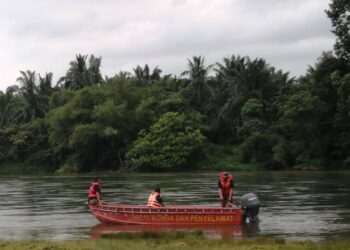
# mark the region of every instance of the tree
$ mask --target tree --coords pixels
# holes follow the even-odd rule
[[[201,115],[194,113],[181,114],[174,112],[168,112],[161,117],[150,129],[148,133],[144,131],[140,133],[139,137],[133,144],[127,155],[126,155],[131,169],[140,170],[168,170],[185,168],[188,162],[190,157],[200,150],[205,139],[202,133],[203,126],[201,122]]]
[[[347,0],[333,0],[331,4],[329,3],[330,9],[325,11],[330,19],[334,28],[333,32],[336,36],[336,42],[334,46],[335,51],[338,56],[348,62],[350,62],[350,2]]]
[[[37,119],[29,122],[16,125],[12,124],[6,128],[6,135],[10,143],[6,149],[7,156],[7,160],[15,162],[23,162],[29,164],[37,164],[41,165],[50,164],[52,165],[51,156],[51,152],[50,148],[48,144],[48,137],[47,126],[43,119]]]
[[[191,83],[192,101],[195,105],[200,106],[205,102],[208,101],[210,97],[214,94],[212,89],[208,82],[208,75],[209,71],[212,67],[212,64],[206,67],[204,63],[204,57],[200,56],[193,56],[192,61],[188,58],[188,70],[184,71],[181,75],[183,76],[188,75]]]
[[[49,113],[46,120],[49,125],[49,140],[54,160],[60,164],[69,164],[81,171],[87,171],[105,169],[117,169],[122,166],[122,162],[126,149],[137,137],[138,132],[143,128],[148,128],[153,120],[153,112],[142,105],[142,101],[144,92],[142,88],[138,88],[132,83],[121,80],[114,81],[121,81],[98,86],[86,87],[77,91],[70,91],[64,90],[61,94],[55,93],[53,96],[55,103],[61,104]]]
[[[289,83],[288,74],[284,74],[280,71],[275,72],[274,68],[270,67],[265,60],[259,58],[252,60],[248,57],[232,56],[223,59],[224,64],[216,63],[216,78],[220,86],[215,100],[217,107],[217,115],[212,122],[210,128],[216,138],[223,138],[222,140],[232,143],[236,143],[240,141],[239,130],[242,125],[241,109],[246,102],[252,98],[259,100],[264,106],[264,111],[271,108],[274,99],[279,93],[280,89]]]
[[[103,83],[104,81],[100,71],[102,57],[97,58],[92,54],[88,59],[88,55],[76,55],[75,61],[70,61],[70,67],[67,72],[65,76],[60,78],[57,85],[65,88],[76,89],[80,89],[89,86],[98,85]]]
[[[131,73],[127,71],[124,71],[120,70],[119,73],[114,76],[115,79],[120,80],[125,80],[130,79],[131,75]],[[111,79],[107,78],[106,81],[107,82]]]
[[[239,129],[240,138],[242,138],[243,142],[240,147],[242,154],[242,160],[249,162],[263,163],[267,166],[269,166],[271,162],[272,154],[272,148],[276,142],[276,135],[272,134],[270,129],[267,128],[266,123],[264,119],[264,109],[263,105],[260,100],[255,98],[251,98],[243,105],[241,109],[242,125]]]
[[[27,113],[25,109],[26,105],[25,101],[23,97],[17,94],[15,94],[19,92],[19,86],[16,85],[8,87],[6,93],[2,93],[0,90],[0,129],[3,129],[12,124],[18,124],[26,121],[27,119]]]
[[[143,68],[140,66],[138,64],[136,68],[133,68],[134,73],[134,77],[135,77],[137,81],[140,86],[144,86],[153,82],[160,79],[161,78],[160,73],[161,75],[162,70],[158,68],[158,66],[155,67],[152,72],[151,72],[149,67],[147,63]]]
[[[40,96],[45,96],[47,97],[51,95],[54,91],[53,86],[52,88],[52,84],[53,74],[51,73],[46,73],[45,76],[41,77],[43,76],[39,75],[39,91],[38,91]]]
[[[49,107],[49,98],[53,90],[51,86],[52,82],[52,73],[46,73],[45,77],[39,77],[39,84],[36,72],[28,70],[26,71],[20,71],[21,76],[16,79],[21,85],[19,91],[19,93],[23,98],[25,102],[25,106],[24,109],[26,113],[27,121],[32,119],[39,118],[43,118],[48,111]]]
[[[256,133],[262,133],[266,126],[263,120],[262,121],[263,116],[263,104],[257,99],[252,98],[247,101],[243,106],[241,110],[241,113],[243,125],[242,126],[239,130],[239,132],[242,138],[245,139]]]

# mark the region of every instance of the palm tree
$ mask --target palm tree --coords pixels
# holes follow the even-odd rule
[[[26,104],[23,97],[19,95],[18,96],[19,88],[16,84],[7,88],[6,93],[0,92],[0,128],[4,128],[9,125],[12,124],[17,124],[23,122],[27,120],[27,113],[25,109],[26,105]]]
[[[245,95],[250,98],[257,98],[264,102],[268,94],[268,88],[271,83],[271,74],[272,76],[271,68],[264,59],[258,59],[258,58],[253,61],[248,60],[245,70],[240,79],[241,81],[241,89],[244,94]]]
[[[41,75],[39,75],[39,93],[42,95],[50,95],[53,91],[54,90],[52,86],[52,82],[53,74],[51,73],[46,73],[44,77],[41,77]]]
[[[232,55],[230,58],[228,57],[223,58],[224,64],[216,63],[217,68],[213,69],[216,73],[216,77],[217,81],[221,83],[221,88],[219,91],[219,99],[222,100],[226,99],[229,96],[237,95],[239,90],[239,77],[246,66],[247,57],[243,57],[237,56]]]
[[[91,55],[88,60],[88,55],[80,55],[80,54],[76,56],[76,60],[70,62],[70,67],[65,76],[60,78],[56,85],[66,88],[77,89],[83,88],[87,86],[91,86],[101,84],[104,82],[100,70],[102,57],[97,58]],[[89,63],[86,61],[89,60]]]
[[[217,63],[216,74],[217,80],[221,83],[221,87],[216,98],[216,102],[218,107],[217,118],[212,121],[211,128],[215,132],[217,132],[224,128],[229,130],[235,141],[239,140],[238,135],[238,130],[241,125],[241,107],[251,98],[258,98],[264,105],[268,105],[272,103],[272,97],[278,94],[279,89],[284,85],[283,81],[287,81],[288,77],[288,74],[284,75],[280,72],[275,73],[274,69],[267,64],[265,60],[258,58],[252,61],[247,57],[233,56],[223,59],[223,64]]]
[[[137,64],[136,68],[133,68],[134,74],[134,76],[142,86],[145,80],[146,77],[147,79],[147,76],[144,76],[145,73],[142,67],[138,65]]]
[[[183,76],[188,75],[192,88],[192,100],[195,104],[200,106],[204,101],[209,99],[214,93],[211,87],[208,83],[208,74],[211,68],[212,68],[212,64],[206,67],[204,64],[204,57],[200,56],[192,56],[192,62],[189,58],[188,60],[188,67],[189,69],[185,71],[181,74]]]
[[[95,58],[94,55],[91,55],[89,59],[89,66],[87,70],[86,77],[88,81],[87,81],[89,86],[100,84],[104,83],[103,82],[103,78],[101,73],[100,70],[101,65],[102,57]]]
[[[156,66],[153,70],[151,76],[152,81],[156,80],[160,80],[161,76],[162,70],[157,67],[159,66]]]
[[[42,111],[38,101],[38,95],[39,89],[37,85],[36,84],[36,73],[37,72],[28,70],[26,71],[20,71],[21,76],[17,78],[17,82],[19,82],[21,86],[19,91],[20,95],[24,98],[26,105],[25,103],[25,108],[27,115],[28,119],[37,118],[37,117],[41,117],[43,112]]]
[[[27,120],[44,117],[48,111],[49,107],[49,98],[53,91],[52,84],[52,73],[46,73],[44,77],[39,76],[39,84],[36,72],[28,70],[26,71],[20,71],[21,76],[16,79],[21,85],[18,92],[21,97],[23,97],[24,105],[23,109],[24,109],[26,114],[25,116]],[[19,113],[23,113],[23,110],[19,112]],[[23,114],[19,116],[24,116]]]
[[[123,71],[121,70],[116,76],[115,74],[115,78],[116,78],[120,80],[126,80],[130,78],[131,77],[131,73],[127,71]]]
[[[39,101],[43,111],[45,112],[45,114],[48,112],[49,108],[49,103],[50,97],[55,90],[52,86],[52,82],[53,74],[51,73],[46,73],[44,77],[39,76],[38,96]]]
[[[217,72],[217,79],[223,81],[223,87],[226,89],[223,91],[233,94],[243,95],[249,98],[258,98],[261,100],[265,98],[264,94],[267,94],[265,90],[266,86],[271,85],[271,76],[274,72],[274,69],[268,65],[264,59],[260,59],[258,58],[252,61],[251,61],[249,57],[232,56],[230,58],[223,58],[224,65],[218,63],[216,64],[218,68],[214,70]]]
[[[146,63],[143,69],[141,66],[137,65],[136,68],[133,68],[134,74],[134,76],[139,84],[139,85],[144,86],[153,82],[160,79],[161,78],[160,73],[161,75],[162,70],[157,67],[159,66],[157,66],[153,69],[152,74],[149,67]]]

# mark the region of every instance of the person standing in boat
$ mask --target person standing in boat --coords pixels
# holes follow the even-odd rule
[[[91,183],[88,196],[88,200],[89,204],[94,205],[98,205],[102,204],[102,200],[101,185],[101,179],[100,177],[96,177],[93,183]]]
[[[160,187],[157,186],[154,190],[155,191],[151,193],[148,200],[148,207],[155,208],[162,207],[163,205],[163,200],[161,196],[160,195]]]
[[[227,172],[222,172],[219,174],[218,187],[219,197],[221,202],[221,206],[224,207],[225,207],[232,204],[233,199],[234,183],[232,175]]]

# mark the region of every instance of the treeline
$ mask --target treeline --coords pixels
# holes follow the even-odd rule
[[[116,169],[148,171],[163,170],[175,170],[198,167],[224,148],[233,148],[226,154],[235,154],[237,161],[245,163],[256,163],[268,169],[350,169],[350,68],[348,35],[350,18],[343,18],[348,15],[349,2],[333,1],[327,14],[331,18],[337,38],[334,56],[331,52],[323,53],[314,66],[309,68],[306,74],[298,78],[291,78],[288,73],[277,70],[261,58],[254,59],[233,55],[213,65],[206,65],[203,56],[195,56],[188,60],[187,69],[180,76],[164,75],[159,67],[151,69],[148,65],[135,67],[132,72],[121,71],[113,77],[103,77],[100,71],[101,57],[79,55],[71,62],[66,74],[54,85],[51,72],[42,76],[33,71],[20,72],[17,85],[8,87],[5,93],[0,92],[0,163],[20,163],[44,166],[53,166],[55,170],[63,172],[79,172]],[[337,33],[338,25],[343,25],[342,33]]]

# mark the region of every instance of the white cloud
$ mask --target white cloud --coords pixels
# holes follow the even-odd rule
[[[111,76],[121,70],[130,70],[138,64],[143,65],[147,62],[153,66],[158,65],[166,74],[171,73],[178,74],[186,69],[187,59],[195,55],[204,55],[208,64],[213,63],[233,54],[248,55],[253,58],[264,57],[273,66],[289,71],[295,76],[306,72],[307,65],[312,64],[323,51],[332,49],[334,38],[330,31],[331,25],[324,12],[331,0],[135,0],[131,1],[123,0],[35,0],[31,1],[21,0],[6,1],[0,0],[1,7],[0,12],[0,53],[2,57],[0,64],[0,90],[4,90],[7,86],[14,84],[20,70],[35,70],[40,73],[53,72],[56,80],[63,75],[76,54],[93,54],[103,56],[102,73]]]

